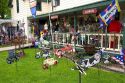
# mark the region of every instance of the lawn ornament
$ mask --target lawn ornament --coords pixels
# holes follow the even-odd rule
[[[7,56],[6,60],[8,64],[12,64],[14,62],[19,60],[19,56],[15,53],[15,50],[9,50],[8,53],[8,58]]]
[[[41,41],[42,45],[44,45],[48,46],[49,45],[49,41],[45,40],[45,38],[47,34],[47,32],[43,30],[43,31],[40,32],[41,36],[40,39],[40,43]]]
[[[78,65],[79,63],[81,67],[84,68],[88,68],[95,65],[96,64],[100,62],[101,56],[99,53],[95,53],[93,56],[87,59],[83,59],[77,62]]]
[[[43,57],[46,58],[51,57],[51,55],[49,51],[47,50],[49,49],[44,49],[46,48],[42,49],[41,50],[41,51],[36,53],[35,58],[38,59]]]
[[[11,42],[13,45],[14,43],[15,49],[13,50],[9,50],[8,52],[8,56],[6,60],[8,64],[10,64],[14,62],[14,61],[18,61],[19,59],[19,57],[21,57],[25,55],[24,50],[21,48],[24,48],[25,39],[26,37],[22,34],[22,30],[18,30],[20,31],[16,32],[14,37],[12,37]]]
[[[47,36],[47,32],[48,31],[44,30],[40,32],[41,38],[40,36],[40,41],[37,41],[36,44],[36,48],[37,46],[40,51],[36,53],[35,58],[38,59],[42,57],[46,58],[51,57],[50,51],[49,53],[50,48],[48,48],[49,44],[50,44],[49,41],[45,40],[46,34]]]
[[[121,49],[120,52],[119,56],[118,54],[117,54],[111,57],[111,59],[118,63],[122,65],[124,65],[125,57],[125,49]]]
[[[36,53],[35,58],[38,59],[43,57],[46,58],[51,57],[50,51],[49,53],[50,48],[45,47],[45,45],[44,45],[40,42],[36,42],[35,47],[38,47],[39,51],[39,52]]]
[[[125,50],[123,49],[121,49],[120,52],[120,54],[111,54],[107,53],[102,50],[102,54],[100,55],[102,55],[101,60],[102,58],[102,62],[104,62],[106,64],[111,63],[115,64],[118,63],[122,65],[124,64],[125,56]]]
[[[103,63],[108,64],[109,62],[113,63],[111,62],[119,63],[121,66],[122,67],[124,68],[125,66],[124,67],[124,62],[125,58],[124,60],[125,55],[124,57],[125,51],[123,48],[121,51],[120,55],[117,54],[113,56],[111,56],[103,51],[105,50],[103,49],[100,50],[91,57],[87,59],[83,59],[75,60],[72,59],[72,60],[76,65],[77,71],[78,69],[80,73],[82,73],[86,74],[85,69],[86,69],[95,65],[101,62],[105,62]]]
[[[22,50],[17,50],[16,53],[16,55],[20,56],[18,57],[23,57],[24,55],[24,51]]]
[[[34,43],[34,47],[37,48],[39,47],[37,46],[42,46],[39,44],[41,44],[37,39]]]
[[[59,58],[61,58],[64,54],[64,53],[68,52],[69,53],[73,52],[73,47],[70,45],[65,45],[65,47],[59,49],[55,49],[54,52],[55,55]]]
[[[92,57],[85,59],[81,58],[83,59],[74,60],[76,59],[70,59],[75,63],[77,70],[79,70],[80,73],[84,73],[86,75],[85,69],[86,70],[88,68],[93,66],[99,63],[101,59],[101,52],[99,52],[95,53]],[[74,70],[74,69],[73,68],[73,70]]]
[[[15,48],[16,51],[18,55],[22,57],[23,56],[25,55],[24,51],[23,47],[24,49],[24,45],[26,41],[25,42],[26,36],[23,34],[21,33],[23,33],[22,30],[20,30],[14,34],[16,35],[10,40],[12,40],[11,43],[14,44]]]
[[[100,50],[101,56],[101,60],[104,64],[108,64],[110,61],[110,55],[108,53],[104,52],[104,49],[102,49]]]
[[[53,58],[49,58],[43,61],[43,69],[48,69],[50,66],[55,65],[59,62]]]

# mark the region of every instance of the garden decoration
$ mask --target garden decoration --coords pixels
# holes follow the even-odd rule
[[[15,33],[15,37],[13,37],[11,43],[14,44],[15,48],[16,49],[10,50],[8,52],[8,56],[6,60],[8,64],[10,64],[14,62],[14,61],[18,61],[20,59],[18,58],[24,56],[24,53],[25,55],[23,48],[25,47],[21,47],[21,45],[24,46],[25,40],[25,36],[22,36],[22,32],[20,29],[19,32]]]
[[[12,38],[12,44],[14,44],[16,53],[21,57],[25,55],[23,48],[24,48],[25,38],[27,37],[23,36],[22,31],[23,30],[19,30],[19,31],[15,33],[15,37]],[[21,48],[21,46],[22,46],[22,47]]]
[[[50,48],[48,48],[49,44],[49,42],[48,41],[44,39],[46,35],[47,34],[43,31],[41,31],[41,34],[40,41],[36,41],[35,43],[35,47],[38,47],[39,51],[39,52],[36,53],[35,58],[37,59],[42,57],[46,58],[51,57],[50,51],[49,53]]]
[[[54,54],[59,58],[61,58],[66,52],[70,53],[73,52],[73,47],[70,45],[68,44],[66,45],[62,48],[58,49],[54,49]]]
[[[41,34],[40,41],[42,44],[43,45],[49,46],[50,42],[49,44],[49,41],[45,40],[46,38],[47,32],[44,30],[39,33]]]
[[[36,53],[35,58],[38,59],[43,57],[46,58],[51,57],[51,53],[49,52],[50,48],[42,47],[38,49],[40,50],[40,51]]]
[[[124,61],[125,63],[125,49],[122,48],[120,51],[120,54],[110,54],[105,52],[103,48],[100,52],[101,54],[101,62],[103,62],[105,64],[110,64],[108,63],[117,64],[121,64],[118,66],[122,66],[120,67],[125,68]]]
[[[118,63],[123,67],[124,67],[125,55],[125,49],[121,49],[120,52],[120,54],[117,54],[111,57],[109,57],[110,59],[109,58],[110,62],[114,60],[117,64]]]
[[[8,64],[12,64],[14,62],[19,60],[19,56],[16,54],[15,50],[9,50],[8,53],[8,58],[7,56],[6,60]]]
[[[48,69],[50,66],[55,65],[59,62],[53,58],[49,58],[43,61],[43,69]]]
[[[85,71],[86,69],[95,65],[99,63],[101,59],[101,52],[98,52],[93,55],[93,56],[86,59],[74,59],[72,57],[72,60],[70,57],[70,61],[71,60],[76,64],[76,68],[78,69],[80,73],[84,73],[86,75]]]

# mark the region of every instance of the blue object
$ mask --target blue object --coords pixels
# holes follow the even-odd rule
[[[116,62],[119,62],[119,64],[124,64],[124,56],[122,55],[116,55],[110,58],[114,59]]]

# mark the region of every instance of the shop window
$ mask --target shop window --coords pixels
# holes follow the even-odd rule
[[[19,0],[16,0],[17,12],[18,14],[19,12]]]
[[[60,0],[53,0],[53,7],[59,6],[60,4]]]
[[[36,7],[37,11],[41,11],[41,1],[37,1]]]

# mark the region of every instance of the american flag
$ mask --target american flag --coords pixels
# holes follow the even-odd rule
[[[124,64],[124,55],[116,55],[110,58],[114,59],[116,62],[117,62],[122,65]]]

